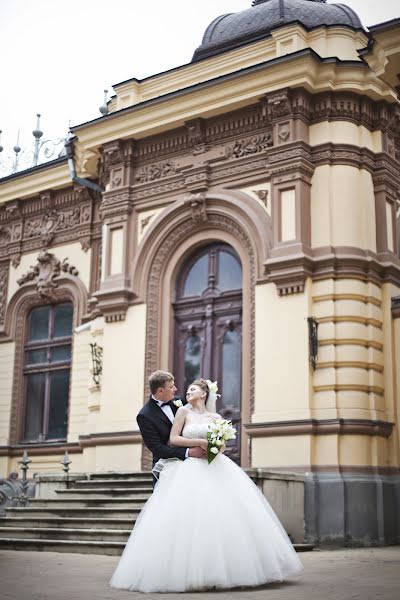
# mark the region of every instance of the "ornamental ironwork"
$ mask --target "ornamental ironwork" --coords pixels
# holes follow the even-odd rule
[[[100,389],[101,385],[100,377],[102,373],[102,364],[103,348],[96,343],[91,343],[92,361],[92,377],[94,382],[98,389]]]
[[[31,132],[34,138],[33,144],[25,148],[21,148],[19,141],[19,130],[16,143],[13,147],[13,153],[7,153],[3,154],[4,148],[1,144],[1,136],[2,130],[0,130],[0,179],[15,174],[35,167],[65,156],[65,138],[57,138],[55,141],[48,138],[43,138],[43,132],[40,128],[40,114],[37,114],[37,121],[35,129]]]
[[[11,472],[8,478],[4,479],[0,479],[0,516],[4,516],[6,507],[22,507],[28,504],[30,498],[34,497],[35,493],[35,482],[27,479],[27,472],[31,461],[28,456],[26,449],[20,462],[21,466],[22,476],[21,480],[16,471]]]
[[[309,359],[312,367],[315,371],[318,358],[318,321],[313,317],[308,317],[307,320],[308,324],[309,338]]]

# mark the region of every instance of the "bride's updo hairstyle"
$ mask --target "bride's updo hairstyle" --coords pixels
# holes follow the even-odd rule
[[[213,393],[211,394],[208,386],[207,379],[199,378],[193,381],[191,385],[197,385],[202,390],[206,393],[205,406],[207,411],[212,413],[216,413],[216,406],[217,394]]]
[[[194,381],[193,381],[191,385],[196,385],[202,389],[206,394],[205,402],[207,403],[208,398],[209,394],[209,390],[208,385],[206,380],[201,378],[199,378]]]

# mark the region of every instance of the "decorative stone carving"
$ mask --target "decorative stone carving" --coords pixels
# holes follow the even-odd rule
[[[191,144],[193,144],[193,154],[195,155],[203,153],[207,150],[206,139],[206,134],[204,120],[200,118],[185,122],[188,133],[188,138]]]
[[[52,290],[58,286],[58,283],[54,280],[63,272],[76,276],[79,274],[77,269],[67,263],[67,259],[64,259],[62,262],[56,258],[54,254],[47,252],[47,250],[43,250],[38,256],[36,265],[31,267],[29,271],[19,279],[16,282],[21,286],[28,282],[35,281],[38,293],[42,297],[49,298],[52,294]]]
[[[275,119],[290,114],[291,110],[290,100],[286,91],[282,91],[275,94],[269,95],[267,99],[267,107],[268,115],[270,119]]]
[[[260,189],[258,190],[253,190],[253,193],[262,201],[266,208],[268,205],[268,190],[264,190]]]
[[[5,245],[9,243],[11,239],[11,232],[10,228],[6,227],[0,227],[0,245]]]
[[[19,266],[21,259],[21,253],[16,253],[18,254],[12,255],[10,256],[11,260],[11,263],[14,268],[16,268]]]
[[[139,183],[143,183],[160,179],[175,174],[175,166],[174,162],[170,160],[165,160],[167,161],[163,161],[142,167],[139,171],[136,179]]]
[[[8,278],[9,268],[8,264],[0,264],[0,325],[4,324],[5,316],[5,311],[7,298],[7,294]]]
[[[48,245],[53,239],[57,231],[60,231],[73,228],[80,224],[81,207],[75,207],[74,208],[63,212],[53,209],[47,210],[43,217],[31,220],[27,220],[25,223],[25,238],[29,239],[31,238],[40,237],[44,245]]]
[[[110,180],[112,187],[117,187],[124,183],[124,170],[133,166],[136,142],[133,140],[121,141],[123,140],[115,140],[104,145],[100,152],[100,160],[99,177],[101,185],[105,188]]]
[[[144,230],[149,223],[152,218],[153,218],[154,214],[155,213],[151,214],[146,217],[141,219],[141,232],[142,234]]]
[[[238,140],[231,146],[227,148],[227,155],[232,157],[237,158],[257,153],[269,149],[273,144],[272,137],[269,133],[257,136],[253,136],[249,138]]]
[[[35,493],[35,481],[24,481],[18,478],[18,472],[12,471],[7,479],[0,479],[0,516],[4,516],[6,507],[26,506],[28,503],[30,498],[34,497]]]
[[[191,194],[186,197],[184,201],[185,206],[189,207],[191,214],[192,219],[194,223],[199,224],[206,223],[208,219],[206,207],[206,199],[205,194],[201,193],[196,194]]]

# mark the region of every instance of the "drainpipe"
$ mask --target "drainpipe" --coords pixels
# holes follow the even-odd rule
[[[67,137],[65,143],[65,147],[70,173],[71,178],[73,182],[83,186],[85,186],[98,192],[104,192],[105,190],[101,186],[94,182],[88,179],[77,176],[74,161],[73,141],[74,137],[72,135]]]

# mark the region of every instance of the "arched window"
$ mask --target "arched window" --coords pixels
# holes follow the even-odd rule
[[[67,436],[70,373],[73,313],[73,306],[71,302],[36,307],[31,310],[28,316],[27,333],[24,349],[24,379],[25,387],[23,442],[64,441]]]

